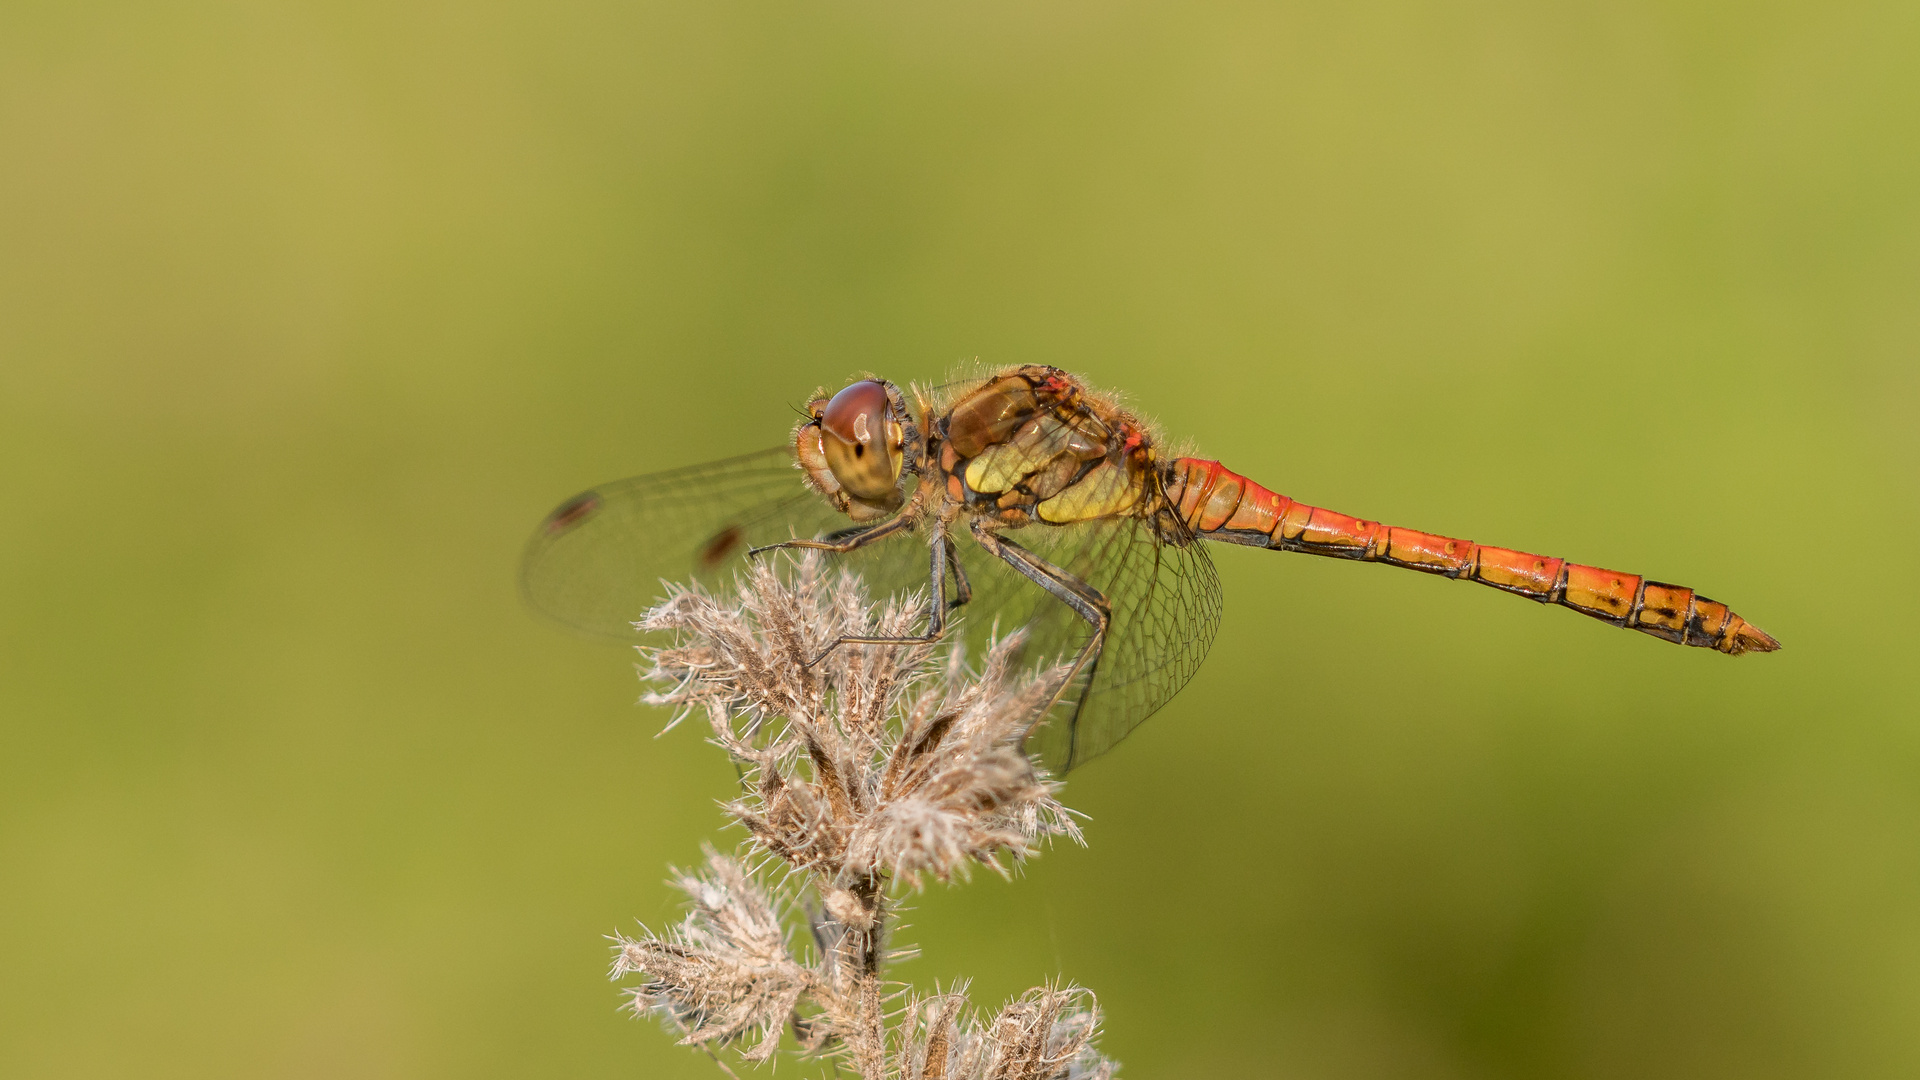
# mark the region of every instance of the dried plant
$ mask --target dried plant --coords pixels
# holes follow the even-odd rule
[[[847,637],[904,637],[913,633],[925,601],[916,595],[872,604],[858,576],[831,572],[812,553],[786,563],[756,562],[725,597],[694,587],[679,588],[638,625],[673,636],[671,646],[644,649],[643,677],[658,688],[644,700],[677,709],[673,724],[698,713],[742,771],[741,794],[722,809],[746,830],[745,853],[759,869],[708,848],[704,867],[674,875],[691,904],[686,918],[666,933],[618,938],[612,976],[642,978],[627,990],[634,1013],[660,1017],[691,1047],[731,1047],[749,1063],[770,1060],[790,1030],[796,1052],[848,1066],[864,1080],[1075,1080],[1111,1077],[1116,1067],[1093,1050],[1099,1015],[1092,992],[1072,987],[1039,986],[989,1016],[972,1009],[962,987],[924,997],[884,978],[889,922],[898,891],[965,877],[976,864],[1005,875],[1050,837],[1082,838],[1051,781],[1022,752],[1023,739],[1049,706],[1068,671],[1015,672],[1018,634],[990,644],[977,667],[969,666],[957,639],[935,644],[834,644]],[[809,932],[798,949],[791,940],[802,923]]]

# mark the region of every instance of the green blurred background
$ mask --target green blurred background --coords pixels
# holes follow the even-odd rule
[[[1920,6],[1905,2],[1612,4],[654,3],[13,3],[0,11],[0,1074],[23,1077],[715,1077],[712,1064],[616,1011],[604,935],[677,910],[663,877],[717,831],[732,773],[692,729],[657,740],[627,660],[529,616],[513,588],[520,543],[550,505],[590,483],[772,444],[810,391],[864,371],[931,381],[960,363],[1058,363],[1112,388],[1202,451],[1308,502],[1696,585],[1783,639],[1784,653],[1729,661],[1440,579],[1312,559],[1217,551],[1228,602],[1218,647],[1195,683],[1123,747],[1070,778],[1092,847],[1051,851],[1018,880],[928,892],[915,906],[916,983],[969,975],[988,1001],[1059,973],[1095,988],[1109,1013],[1108,1048],[1134,1077],[1893,1077],[1920,1074],[1920,756],[1913,541],[1920,522]]]

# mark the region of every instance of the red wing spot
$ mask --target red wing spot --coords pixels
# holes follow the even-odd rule
[[[579,524],[591,515],[600,505],[601,500],[597,495],[589,493],[576,498],[552,513],[549,518],[546,528],[548,535],[557,535]]]
[[[699,557],[700,564],[703,568],[710,569],[718,565],[739,548],[743,539],[739,526],[728,526],[712,538],[702,547]]]

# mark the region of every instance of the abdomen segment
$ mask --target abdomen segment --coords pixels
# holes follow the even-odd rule
[[[1558,604],[1607,622],[1682,644],[1710,648],[1732,655],[1777,650],[1780,643],[1718,602],[1703,597],[1686,587],[1651,581],[1634,575],[1382,524],[1295,502],[1210,461],[1182,457],[1172,464],[1165,489],[1181,520],[1199,536],[1235,543],[1388,564],[1481,583],[1545,603]]]

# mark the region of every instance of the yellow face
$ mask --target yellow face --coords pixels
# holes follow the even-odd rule
[[[802,465],[807,468],[816,486],[831,496],[848,496],[856,504],[844,507],[858,519],[864,517],[858,504],[890,510],[899,504],[898,484],[906,457],[902,407],[897,394],[885,381],[864,380],[851,384],[828,399],[814,401],[808,409],[813,419],[798,432],[797,446]]]

